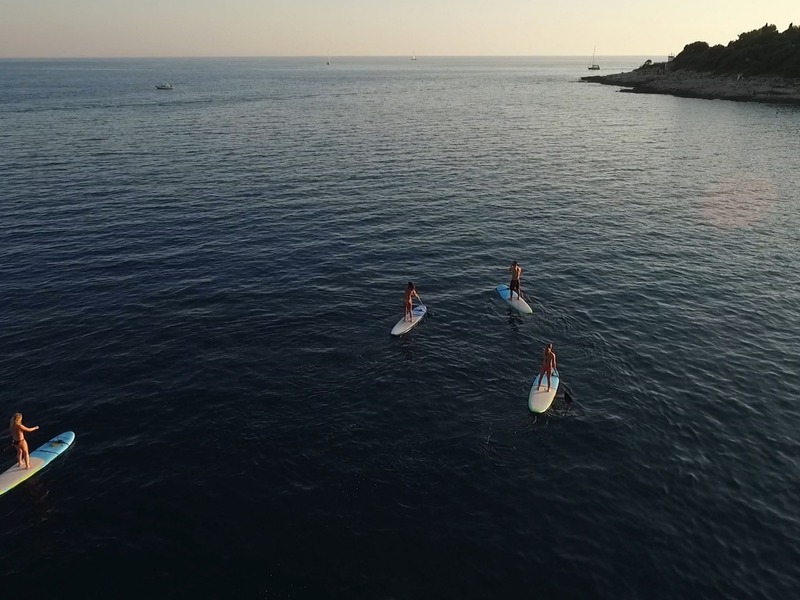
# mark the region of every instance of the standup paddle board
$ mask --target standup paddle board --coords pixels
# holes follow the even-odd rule
[[[391,335],[398,336],[405,334],[419,323],[427,312],[427,308],[424,304],[420,304],[412,309],[412,319],[409,321],[402,319],[395,324],[391,331]]]
[[[543,413],[550,407],[555,398],[560,381],[558,371],[554,370],[550,378],[550,391],[547,390],[548,377],[544,377],[543,383],[539,390],[536,389],[539,382],[540,375],[537,375],[532,385],[529,395],[529,407],[532,412],[537,413]]]
[[[532,314],[533,312],[532,308],[522,298],[518,298],[516,294],[514,294],[514,298],[510,300],[511,293],[508,285],[504,284],[496,286],[496,291],[507,304],[522,314]]]
[[[32,452],[30,452],[30,469],[22,469],[17,464],[0,474],[0,495],[4,494],[41,470],[57,457],[63,453],[73,442],[75,438],[75,434],[70,431],[61,434],[55,437]],[[15,451],[15,461],[16,459],[16,449]]]

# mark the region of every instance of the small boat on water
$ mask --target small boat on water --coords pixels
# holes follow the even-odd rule
[[[167,82],[155,86],[157,90],[171,90],[173,89],[173,85]]]
[[[588,70],[598,70],[601,68],[600,67],[595,61],[596,46],[595,46],[592,57],[590,65],[588,66]]]

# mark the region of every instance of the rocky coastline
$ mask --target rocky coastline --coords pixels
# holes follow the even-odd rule
[[[607,75],[594,75],[580,78],[584,81],[623,87],[622,92],[664,94],[682,97],[768,103],[800,104],[800,79],[793,79],[774,76],[751,76],[705,73],[686,70],[670,69],[668,63],[659,63],[640,67],[630,72]]]

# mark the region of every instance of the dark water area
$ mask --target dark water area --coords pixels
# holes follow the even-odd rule
[[[322,59],[0,61],[0,416],[23,412],[32,449],[65,430],[76,431],[76,445],[43,472],[0,498],[0,579],[10,598],[34,590],[95,597],[334,598],[792,598],[800,591],[800,135],[800,108],[636,95],[578,81],[587,66],[574,58],[426,59]],[[527,409],[527,394],[547,342],[556,346],[561,374],[576,401],[568,407],[561,391],[550,411],[537,417]],[[520,262],[533,317],[512,316],[494,293],[512,259]],[[402,339],[389,336],[410,279],[431,311],[420,325]],[[647,59],[633,56],[602,67],[627,71]]]

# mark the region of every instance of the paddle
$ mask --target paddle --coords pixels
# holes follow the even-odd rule
[[[432,313],[428,310],[426,305],[424,303],[418,295],[417,298],[419,302],[418,307],[421,306],[426,308],[426,315],[431,315]],[[411,315],[413,320],[413,311],[415,307],[414,307],[412,303],[412,311]],[[405,319],[405,314],[404,317]]]
[[[564,400],[567,410],[567,412],[571,408],[573,401],[573,399],[568,386],[564,383]]]
[[[496,290],[504,301],[519,311],[518,305],[514,303],[519,301],[527,303],[529,299],[528,299],[527,295],[522,292],[521,288],[517,291],[512,292],[509,285],[503,284],[496,287]],[[508,298],[503,295],[506,290],[508,293]]]
[[[419,302],[419,305],[425,307],[426,309],[426,315],[430,316],[432,314],[428,309],[427,305],[423,302],[419,296],[417,294],[417,298]]]
[[[529,304],[530,304],[530,299],[526,293],[522,290],[520,285],[519,291],[517,295],[518,298],[524,301]],[[510,292],[509,299],[509,300],[514,296]]]

